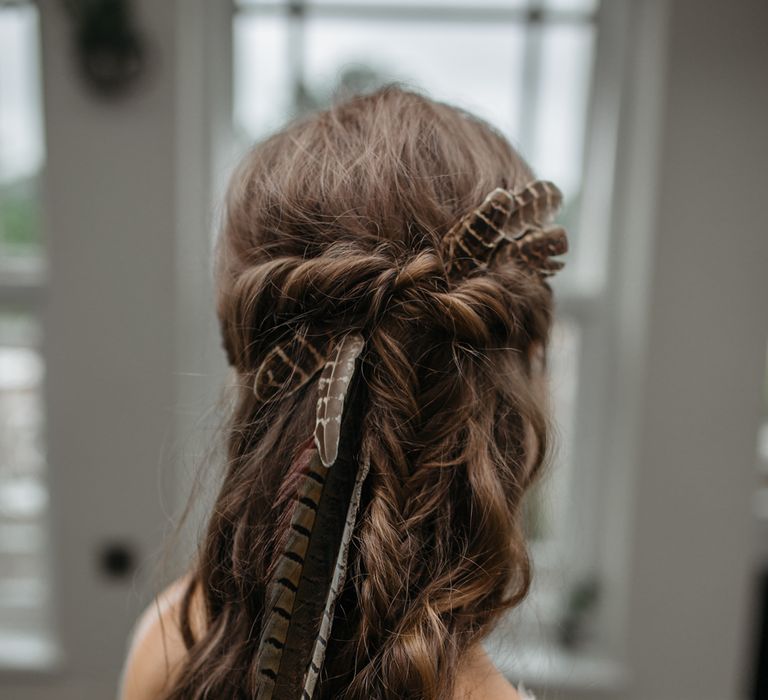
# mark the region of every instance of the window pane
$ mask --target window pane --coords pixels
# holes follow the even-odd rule
[[[0,662],[18,664],[41,660],[40,656],[49,646],[50,633],[46,515],[48,504],[48,494],[45,481],[45,457],[43,445],[44,412],[42,391],[44,370],[39,348],[40,328],[35,318],[29,314],[7,310],[0,313]]]
[[[527,150],[529,158],[537,171],[557,183],[564,193],[565,205],[561,219],[568,229],[570,242],[574,250],[577,246],[577,213],[580,196],[584,151],[595,29],[589,24],[558,24],[545,26],[542,31],[541,46],[540,76],[537,85],[538,94],[536,116],[530,145]]]
[[[471,109],[513,135],[517,129],[517,97],[521,85],[524,30],[516,25],[498,25],[426,24],[397,21],[381,21],[374,23],[362,20],[319,19],[306,22],[306,70],[307,82],[319,101],[326,102],[338,83],[353,82],[356,76],[368,74],[370,84],[399,80],[428,91],[432,96]]]
[[[543,5],[547,10],[575,12],[588,14],[594,12],[597,8],[598,0],[544,0]]]
[[[254,140],[277,128],[294,112],[293,99],[293,87],[290,80],[287,61],[289,42],[288,22],[284,16],[277,15],[261,16],[249,15],[239,17],[234,26],[234,121],[236,133],[245,140]]]
[[[580,350],[580,327],[574,320],[560,319],[554,323],[548,358],[549,368],[549,386],[556,429],[554,437],[556,459],[553,466],[527,497],[525,519],[527,536],[533,540],[545,541],[562,534],[567,513],[568,495],[572,466],[572,443],[576,410],[578,369]]]
[[[49,602],[49,561],[47,539],[48,496],[43,443],[43,362],[40,350],[40,324],[36,316],[24,309],[0,308],[0,665],[23,667],[50,663],[53,657]],[[0,5],[0,257],[14,273],[38,270],[42,252],[40,209],[40,175],[44,157],[39,51],[39,26],[37,9],[32,2]]]
[[[39,255],[41,251],[40,196],[40,172],[44,156],[44,148],[40,88],[38,17],[36,9],[30,2],[10,5],[0,4],[0,255]]]
[[[446,6],[466,7],[470,6],[466,0],[419,0],[410,3],[406,0],[306,0],[303,4],[309,7],[328,5],[338,6],[342,5],[352,7],[356,5],[363,6],[374,6],[398,8]],[[530,0],[484,0],[481,5],[485,8],[523,9],[528,6]],[[291,4],[290,0],[235,0],[236,7],[253,7],[287,6]],[[585,4],[589,4],[589,0],[570,0],[571,4],[578,5],[580,1]],[[567,0],[558,0],[564,4],[568,4]]]
[[[394,20],[372,22],[366,19],[309,17],[303,23],[303,46],[300,50],[289,39],[289,20],[281,16],[244,15],[237,18],[235,36],[236,96],[235,101],[235,122],[251,138],[258,138],[298,111],[327,104],[337,88],[367,89],[395,79],[427,91],[431,96],[469,108],[497,125],[507,134],[514,136],[518,129],[525,28],[515,24],[483,24],[437,23],[425,24]],[[306,104],[296,105],[288,71],[292,50],[303,51],[300,74]]]

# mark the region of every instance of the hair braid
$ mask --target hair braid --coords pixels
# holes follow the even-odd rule
[[[388,687],[386,697],[449,697],[454,677],[445,670],[454,666],[465,642],[474,638],[480,628],[476,614],[460,614],[483,598],[488,621],[516,603],[527,591],[529,579],[524,556],[517,592],[505,593],[521,559],[513,541],[473,535],[473,525],[478,533],[514,531],[516,513],[494,473],[503,466],[491,451],[497,408],[492,399],[492,383],[488,374],[499,370],[477,360],[476,346],[504,339],[487,326],[497,320],[493,308],[504,295],[501,284],[475,279],[455,291],[425,292],[423,287],[409,288],[404,306],[391,310],[370,336],[366,367],[370,404],[364,425],[363,448],[371,464],[370,502],[359,530],[359,556],[354,577],[359,583],[360,617],[354,662],[357,672],[346,692],[350,698],[363,697],[363,689],[374,687],[378,677],[397,679],[397,685]],[[473,339],[473,349],[454,346],[453,353],[430,356],[434,332],[443,332],[452,327],[459,337]],[[443,423],[460,424],[466,453],[445,457],[462,439],[441,429]],[[435,386],[435,367],[442,367],[442,391],[421,391],[423,385]],[[456,532],[455,518],[473,518],[464,532]],[[477,569],[485,571],[484,587],[478,586]],[[465,512],[457,513],[460,501],[469,501]],[[416,313],[413,304],[422,305],[421,313]],[[428,406],[440,399],[440,408]]]
[[[239,381],[228,436],[228,469],[191,579],[202,595],[207,626],[198,638],[191,633],[188,606],[181,614],[189,654],[168,697],[176,700],[253,697],[258,689],[254,663],[267,585],[284,524],[290,521],[298,454],[311,432],[318,384],[308,381],[300,390],[265,401],[254,395],[253,380],[264,357],[275,344],[298,333],[319,338],[357,329],[366,340],[360,367],[366,386],[367,406],[362,422],[361,448],[370,465],[350,552],[348,575],[336,611],[318,696],[348,700],[449,700],[462,654],[489,632],[502,614],[522,600],[530,586],[531,568],[520,523],[521,501],[545,463],[549,444],[548,407],[536,384],[534,357],[546,350],[552,319],[552,294],[547,282],[509,260],[454,281],[448,277],[440,243],[452,226],[495,187],[512,187],[531,180],[531,170],[496,131],[471,115],[404,90],[390,88],[337,106],[296,123],[257,146],[232,179],[222,235],[217,245],[217,308],[224,346]]]

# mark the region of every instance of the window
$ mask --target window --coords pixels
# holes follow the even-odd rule
[[[593,78],[601,9],[596,0],[490,0],[480,5],[460,0],[422,0],[410,4],[393,0],[338,1],[328,0],[235,0],[233,35],[233,113],[235,136],[241,145],[263,137],[293,116],[328,103],[336,93],[365,90],[395,80],[426,90],[431,96],[468,108],[489,120],[509,137],[542,178],[554,180],[563,190],[566,204],[560,218],[568,228],[571,246],[565,271],[554,278],[559,314],[552,343],[552,386],[561,447],[551,475],[530,497],[526,515],[536,574],[534,591],[514,622],[523,639],[534,640],[543,635],[546,647],[556,640],[569,650],[588,640],[588,622],[599,596],[596,551],[590,535],[596,504],[576,495],[572,473],[593,469],[593,447],[578,437],[586,432],[582,414],[593,415],[604,391],[604,373],[594,364],[605,329],[600,310],[608,294],[600,267],[606,259],[607,236],[595,224],[601,217],[581,206],[594,160],[612,149],[594,146],[611,135],[593,133],[590,117],[598,93]],[[578,577],[568,566],[578,559]],[[602,204],[607,210],[609,197],[602,193]]]
[[[23,666],[33,661],[44,661],[50,656],[49,567],[46,520],[48,501],[45,472],[43,389],[44,369],[41,345],[40,305],[44,278],[44,246],[41,238],[40,177],[44,154],[40,80],[38,12],[31,1],[0,5],[0,665]]]

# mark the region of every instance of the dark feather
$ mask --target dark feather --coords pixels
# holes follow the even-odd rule
[[[350,511],[356,513],[355,490],[361,415],[364,411],[361,382],[353,382],[356,359],[363,347],[362,337],[355,333],[350,333],[334,345],[331,358],[325,364],[319,381],[315,441],[318,449],[313,452],[307,472],[300,486],[288,536],[268,588],[265,620],[260,640],[257,661],[259,688],[257,696],[260,700],[294,700],[301,696],[305,674],[310,664],[324,615],[343,580],[343,569],[346,563],[345,524]]]
[[[324,488],[327,471],[317,452],[313,450],[307,470],[297,491],[296,502],[284,548],[275,567],[275,572],[268,586],[265,609],[265,620],[257,654],[257,672],[259,679],[259,690],[257,697],[264,700],[271,698],[280,667],[283,649],[294,608],[296,596],[309,543],[310,534],[315,524],[317,511]]]
[[[335,577],[341,589],[343,578],[337,570],[339,563],[344,566],[344,557],[339,555],[345,535],[347,520],[354,495],[361,464],[359,452],[362,422],[366,409],[366,397],[365,384],[360,373],[356,372],[350,384],[343,414],[337,458],[327,471],[326,482],[318,508],[295,601],[294,611],[286,637],[278,677],[273,696],[274,700],[296,700],[303,697],[305,677],[310,668],[316,643],[321,630],[324,613],[334,596],[333,587]]]
[[[551,256],[563,255],[568,249],[567,235],[564,229],[560,227],[553,227],[548,229],[534,229],[528,231],[515,241],[517,254],[525,263],[529,267],[543,276],[550,276],[563,267],[564,263],[560,261],[551,260]]]
[[[335,564],[334,574],[327,596],[320,628],[312,650],[311,661],[306,672],[302,696],[302,700],[312,700],[324,661],[333,621],[335,606],[345,582],[346,577],[348,554],[358,514],[363,484],[371,467],[367,460],[361,463],[358,469],[347,513],[341,541]]]

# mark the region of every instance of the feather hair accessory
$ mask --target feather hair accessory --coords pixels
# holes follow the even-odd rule
[[[295,392],[319,373],[313,449],[307,458],[286,540],[268,583],[263,624],[257,654],[258,700],[312,700],[317,688],[332,627],[336,602],[344,586],[349,549],[370,464],[360,452],[361,418],[365,411],[365,385],[355,367],[364,346],[364,338],[355,330],[336,340],[326,333],[309,338],[304,327],[287,340],[277,343],[265,356],[254,378],[254,393],[261,401]],[[475,271],[486,269],[498,259],[515,261],[544,278],[564,267],[562,262],[550,259],[567,251],[567,237],[563,228],[550,225],[563,200],[559,189],[548,181],[534,181],[518,191],[495,188],[477,208],[461,219],[445,236],[440,247],[448,279],[456,282]]]
[[[268,586],[264,619],[257,655],[257,672],[259,676],[258,700],[294,700],[299,697],[311,699],[322,667],[336,600],[344,584],[347,556],[357,514],[363,483],[368,472],[367,461],[361,464],[356,448],[362,404],[361,382],[352,385],[357,360],[364,346],[363,336],[354,332],[346,335],[335,344],[319,378],[314,439],[316,449],[310,457],[306,473],[298,488],[289,532]]]
[[[565,230],[558,226],[549,226],[562,204],[562,195],[558,187],[549,181],[535,180],[517,191],[495,188],[477,208],[466,215],[446,234],[440,246],[448,278],[455,282],[476,270],[487,269],[502,251],[505,260],[516,260],[542,277],[551,276],[563,267],[563,263],[550,258],[568,252],[568,242]],[[329,333],[309,337],[304,328],[271,348],[258,368],[254,381],[254,395],[265,402],[279,394],[288,395],[296,391],[313,378],[327,362],[333,343]]]
[[[337,460],[342,416],[345,398],[355,367],[355,362],[365,345],[362,336],[357,333],[350,333],[337,344],[334,357],[326,362],[318,382],[318,398],[316,410],[316,423],[314,437],[322,462],[327,468]]]
[[[550,275],[562,267],[562,262],[549,260],[548,256],[561,254],[567,251],[567,239],[564,231],[561,227],[545,228],[552,220],[562,204],[562,193],[553,183],[546,181],[534,181],[518,191],[511,191],[501,188],[494,189],[477,208],[460,220],[445,236],[442,243],[442,250],[448,276],[455,281],[467,275],[474,270],[488,268],[501,247],[512,244],[506,256],[517,257],[524,264],[543,276]]]
[[[280,394],[287,396],[296,391],[309,381],[326,363],[330,336],[325,334],[309,338],[305,332],[297,332],[286,340],[276,343],[263,359],[254,378],[254,394],[260,401],[266,401]]]

